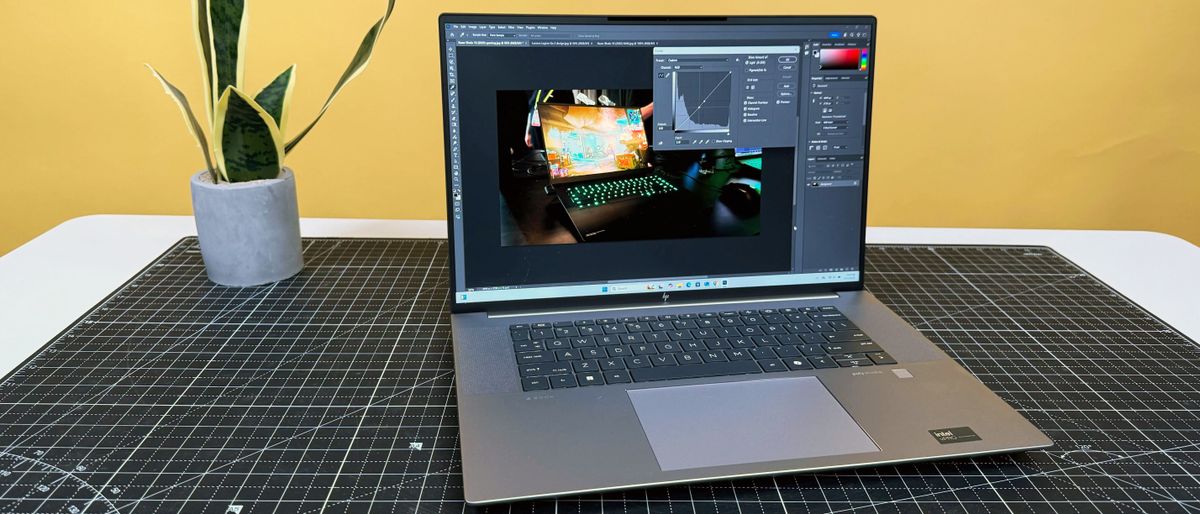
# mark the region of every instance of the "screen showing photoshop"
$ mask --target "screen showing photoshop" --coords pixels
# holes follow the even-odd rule
[[[444,41],[455,270],[455,303],[470,303],[638,293],[850,282],[858,281],[872,44],[869,24],[645,24],[521,23],[493,17],[481,22],[444,22]]]

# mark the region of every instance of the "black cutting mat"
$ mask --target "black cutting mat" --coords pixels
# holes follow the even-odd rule
[[[246,289],[217,288],[206,282],[194,239],[183,240],[0,383],[0,512],[172,513],[459,512],[469,510],[461,500],[451,352],[446,314],[444,240],[307,239],[307,268],[299,277],[271,286]],[[868,252],[868,287],[1056,440],[1052,449],[1007,456],[661,488],[490,508],[495,511],[647,513],[952,512],[1121,512],[1200,511],[1200,353],[1196,345],[1047,248],[874,246]]]

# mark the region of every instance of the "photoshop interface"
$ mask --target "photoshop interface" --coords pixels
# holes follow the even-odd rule
[[[756,202],[774,185],[786,184],[787,215],[791,218],[787,261],[775,273],[731,267],[726,272],[697,275],[696,287],[738,287],[854,281],[858,278],[859,247],[871,45],[869,25],[674,25],[446,23],[445,30],[446,87],[455,261],[456,302],[465,302],[589,295],[599,292],[644,292],[693,284],[669,273],[632,274],[636,280],[582,281],[569,274],[545,279],[504,280],[504,273],[470,275],[465,249],[484,240],[476,224],[465,224],[470,209],[488,209],[463,192],[480,181],[464,175],[480,172],[464,170],[462,134],[488,122],[476,114],[463,116],[460,94],[487,95],[487,91],[467,91],[473,84],[460,82],[462,55],[487,49],[497,56],[548,49],[583,52],[596,49],[645,50],[652,56],[647,69],[625,73],[644,73],[644,88],[625,91],[602,89],[606,84],[575,84],[555,74],[556,62],[545,63],[545,89],[492,92],[498,105],[527,103],[526,143],[550,162],[547,177],[593,171],[614,171],[642,167],[651,172],[642,182],[661,181],[667,190],[687,189],[689,176],[667,173],[671,160],[688,162],[703,175],[734,158],[742,170],[725,179],[720,198],[709,203],[736,205],[723,196],[731,184],[747,183]],[[579,115],[585,105],[620,107],[630,119],[645,118],[645,134],[640,151],[633,145],[597,152],[564,152],[563,147],[583,147],[566,125],[575,125],[576,132],[589,130]],[[605,239],[592,236],[619,233],[616,229],[582,231],[589,215],[565,198],[559,205],[567,210],[562,222],[573,236],[554,243],[587,243],[687,237],[687,232]],[[731,235],[758,235],[759,216],[766,217],[770,208],[765,199],[761,207],[731,209],[744,222],[752,213],[753,229]],[[503,240],[500,246],[537,244],[518,222],[513,243]],[[622,191],[628,184],[583,184],[595,192]],[[500,198],[500,210],[517,219],[511,204],[511,198]],[[553,195],[553,180],[529,181]],[[501,163],[501,190],[509,179],[507,161]],[[538,113],[557,113],[549,125],[542,126]],[[629,266],[611,267],[613,277],[630,272]],[[512,293],[521,288],[537,288],[540,292]],[[795,180],[774,180],[786,172]]]

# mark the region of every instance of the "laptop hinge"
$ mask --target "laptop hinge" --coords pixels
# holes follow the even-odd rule
[[[743,298],[707,301],[681,302],[668,302],[649,304],[642,303],[619,305],[607,305],[603,307],[576,307],[560,309],[490,311],[486,314],[490,318],[502,318],[601,312],[613,311],[686,307],[700,307],[763,302],[788,301],[807,301],[825,299],[836,299],[840,297],[838,293],[820,293],[820,294],[767,297]]]

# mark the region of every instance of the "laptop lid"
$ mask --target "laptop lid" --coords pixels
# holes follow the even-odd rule
[[[862,289],[875,29],[874,17],[621,17],[446,14],[440,17],[451,303],[453,312],[506,308],[539,308],[777,296]],[[705,225],[704,237],[671,237],[669,223],[661,232],[624,240],[584,242],[573,237],[548,188],[563,175],[572,179],[573,165],[552,175],[567,150],[541,126],[549,104],[580,110],[577,125],[599,113],[637,107],[647,148],[636,157],[692,194],[701,209],[687,214],[689,225]],[[623,128],[591,135],[575,130],[574,157],[605,163],[587,169],[605,176],[620,166],[620,139],[637,128],[628,114]],[[546,103],[544,95],[551,91],[559,97]]]

